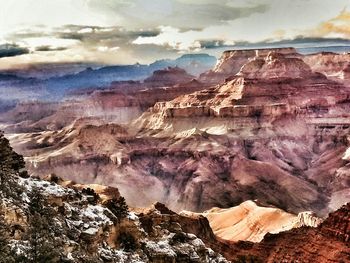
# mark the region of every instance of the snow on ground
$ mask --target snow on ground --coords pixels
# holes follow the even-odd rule
[[[59,185],[45,181],[37,179],[31,178],[23,178],[19,177],[18,180],[19,185],[23,186],[28,191],[26,192],[30,192],[35,188],[37,188],[43,194],[48,196],[61,197],[69,195],[74,193],[74,189],[65,188]]]

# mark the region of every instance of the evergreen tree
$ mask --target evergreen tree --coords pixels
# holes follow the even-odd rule
[[[0,263],[24,262],[27,263],[51,263],[60,262],[61,251],[59,239],[55,237],[58,231],[55,232],[54,223],[50,221],[53,217],[54,210],[48,204],[45,199],[40,193],[38,189],[33,189],[29,197],[31,201],[29,209],[28,222],[29,226],[26,239],[29,241],[29,248],[20,255],[14,255],[11,250],[8,237],[9,233],[9,229],[3,219],[3,215],[0,214]],[[15,202],[23,202],[20,195],[23,191],[23,187],[18,184],[15,175],[22,175],[26,173],[24,169],[25,165],[23,157],[14,152],[11,147],[8,140],[4,136],[3,132],[0,132],[0,198],[10,198]]]
[[[84,188],[83,190],[82,188],[82,193],[88,196],[88,200],[90,204],[95,205],[97,204],[100,198],[99,196],[93,189],[89,188]]]
[[[9,245],[9,236],[8,238],[9,233],[9,229],[4,219],[4,216],[2,212],[0,212],[0,263],[14,263],[15,261],[14,257],[12,256],[11,249]]]
[[[13,175],[18,175],[26,173],[25,169],[24,171],[25,163],[23,157],[14,152],[11,147],[8,140],[4,136],[3,132],[0,131],[0,197],[11,197],[17,199],[21,193],[23,189],[14,181]]]
[[[53,217],[54,213],[53,209],[48,205],[44,198],[37,189],[33,189],[33,190],[30,196],[31,201],[30,210],[30,216],[29,220],[30,226],[27,234],[30,247],[27,253],[27,262],[34,263],[52,263],[59,262],[63,251],[62,243],[58,237],[59,233],[58,234],[54,227],[54,222],[51,221]]]
[[[120,197],[118,198],[114,198],[110,200],[108,200],[105,204],[106,207],[120,220],[126,217],[127,217],[128,213],[128,205],[127,205],[124,197]]]
[[[9,141],[4,137],[4,133],[0,130],[0,170],[5,171],[7,171],[11,173],[17,173],[21,172],[21,170],[25,168],[25,163],[23,157],[15,152],[13,150],[9,143]]]

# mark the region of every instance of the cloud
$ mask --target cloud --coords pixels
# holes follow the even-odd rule
[[[168,57],[173,58],[178,56],[178,51],[168,46],[161,46],[150,44],[140,45],[133,45],[132,42],[139,37],[152,37],[160,34],[160,29],[140,29],[128,30],[119,26],[111,26],[105,27],[90,25],[66,25],[49,29],[42,27],[42,32],[33,29],[14,32],[7,38],[14,43],[18,43],[31,51],[29,55],[16,60],[7,60],[6,63],[17,65],[24,62],[29,63],[66,62],[75,62],[73,61],[106,64],[132,64],[137,62],[144,63],[152,63],[154,59]]]
[[[230,21],[240,18],[249,16],[255,13],[263,13],[268,9],[268,5],[257,3],[253,5],[237,6],[232,4],[233,1],[224,0],[220,1],[213,0],[199,1],[173,0],[154,0],[150,1],[138,0],[107,0],[103,1],[97,0],[89,0],[88,3],[91,8],[97,11],[103,12],[112,18],[117,15],[119,19],[119,24],[131,28],[152,28],[160,25],[174,27],[181,29],[185,28],[202,29],[208,26],[225,24]]]
[[[22,47],[19,46],[15,44],[4,44],[0,45],[0,58],[9,57],[19,56],[20,55],[27,54],[29,53],[29,49]]]
[[[71,25],[67,25],[60,28],[58,28],[52,33],[55,37],[65,39],[69,39],[78,40],[87,43],[94,44],[105,41],[116,41],[116,40],[129,42],[139,37],[149,37],[156,36],[160,33],[160,29],[150,29],[146,30],[142,29],[134,30],[126,30],[125,28],[117,26],[113,27],[107,27],[85,26]]]
[[[322,36],[331,38],[338,37],[344,38],[349,26],[348,15],[344,13],[335,19],[329,19],[339,14],[339,10],[344,8],[345,0],[334,0],[331,5],[325,1],[311,0],[296,0],[292,1],[288,0],[282,1],[278,0],[246,1],[241,0],[237,1],[223,1],[219,3],[230,7],[238,2],[236,6],[244,9],[257,7],[257,3],[264,4],[264,12],[254,12],[249,15],[240,17],[236,19],[224,21],[226,23],[214,23],[200,30],[193,30],[183,31],[180,27],[170,26],[160,26],[161,34],[151,37],[138,37],[133,43],[138,45],[149,44],[153,44],[163,46],[169,46],[181,52],[190,51],[194,51],[202,49],[215,49],[215,45],[219,47],[232,46],[236,43],[246,42],[250,43],[267,42],[285,40],[292,40],[300,36],[305,37],[317,37],[321,35],[309,30],[318,26],[323,21],[328,21],[328,23],[324,23],[323,27],[332,29],[332,32],[339,32],[327,35],[323,32]],[[187,2],[193,0],[181,0]],[[211,1],[201,0],[207,3]]]
[[[337,37],[350,38],[350,12],[345,9],[343,9],[337,16],[324,22],[323,22],[317,27],[310,32],[312,35],[322,37]]]
[[[0,16],[5,23],[0,23],[0,40],[4,43],[16,43],[18,49],[22,49],[23,55],[19,57],[2,59],[1,63],[37,62],[82,61],[113,64],[131,64],[136,62],[147,63],[162,58],[173,58],[184,52],[204,52],[218,56],[222,50],[238,47],[250,47],[269,44],[284,45],[300,45],[308,39],[320,43],[324,39],[349,38],[349,12],[343,9],[349,0],[320,1],[316,0],[124,0],[35,0],[16,0],[16,8],[13,1],[0,0],[1,7]]]

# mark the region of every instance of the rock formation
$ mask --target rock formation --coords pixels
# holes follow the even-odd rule
[[[317,227],[310,227],[304,226],[276,234],[267,234],[263,240],[259,243],[255,243],[243,241],[237,242],[226,241],[212,235],[212,232],[207,221],[201,216],[195,218],[192,216],[179,215],[166,208],[164,205],[157,204],[152,208],[147,210],[139,214],[141,224],[147,229],[162,222],[166,226],[181,227],[198,236],[209,246],[215,251],[220,253],[233,262],[311,262],[346,262],[350,260],[349,252],[350,248],[348,243],[349,233],[349,218],[350,208],[348,204],[328,216],[326,220]]]
[[[350,249],[348,240],[349,234],[349,218],[350,208],[348,204],[331,214],[318,228],[307,228],[305,227],[285,232],[275,235],[267,235],[262,242],[254,245],[249,250],[242,249],[241,255],[247,254],[254,255],[263,262],[294,262],[298,261],[303,262],[346,262],[350,260]]]
[[[293,228],[305,226],[315,227],[322,223],[320,219],[316,217],[310,212],[302,212],[297,215],[291,214],[279,209],[271,207],[258,206],[254,201],[246,201],[238,206],[225,209],[213,208],[200,214],[193,213],[185,211],[180,213],[189,216],[195,216],[202,215],[207,218],[216,236],[224,240],[237,241],[246,240],[244,241],[260,242],[267,233],[277,233],[289,230]]]
[[[323,52],[321,53],[313,54],[305,56],[303,59],[312,69],[313,71],[322,73],[326,76],[335,80],[343,80],[348,78],[342,74],[342,71],[348,67],[349,63],[350,54],[348,53],[339,54],[330,52]]]
[[[350,91],[347,86],[316,71],[306,57],[299,54],[293,49],[271,49],[267,50],[226,51],[217,65],[212,71],[189,83],[175,85],[171,87],[142,90],[138,88],[130,92],[122,93],[117,88],[91,94],[86,100],[113,110],[120,104],[129,109],[141,101],[145,107],[154,105],[137,119],[124,126],[119,122],[116,134],[107,124],[108,120],[99,123],[95,120],[91,126],[87,121],[81,125],[70,125],[60,130],[26,134],[18,134],[10,136],[15,148],[25,155],[30,172],[39,176],[54,173],[67,179],[89,184],[106,184],[117,188],[132,206],[147,206],[159,200],[175,211],[187,210],[201,212],[216,207],[227,208],[236,206],[247,200],[258,200],[263,203],[277,207],[294,214],[311,210],[322,217],[349,201],[348,160],[345,156],[348,148]]]
[[[222,82],[227,78],[236,75],[240,71],[242,67],[253,59],[258,58],[263,58],[267,55],[272,51],[279,54],[292,58],[297,57],[301,57],[294,48],[278,48],[276,49],[269,49],[247,50],[239,50],[225,51],[213,69],[207,72],[203,73],[199,78],[205,82],[208,82],[216,84]]]

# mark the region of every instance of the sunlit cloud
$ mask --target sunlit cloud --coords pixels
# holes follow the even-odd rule
[[[33,51],[39,47],[46,47],[44,46],[51,47],[52,49],[67,48],[78,44],[79,42],[78,40],[70,39],[63,39],[52,37],[36,37],[34,38],[27,38],[23,40],[18,42],[19,43],[24,46],[26,46]]]
[[[310,32],[312,34],[319,37],[337,37],[350,38],[350,12],[345,9],[343,9],[340,13],[340,14],[333,18],[321,23],[318,27]]]
[[[103,52],[110,52],[108,51],[114,52],[120,49],[120,47],[111,47],[103,46],[99,46],[97,49],[98,51]]]
[[[173,58],[184,52],[204,52],[218,56],[223,49],[232,48],[241,44],[267,43],[278,42],[292,45],[306,39],[314,39],[319,42],[324,38],[350,38],[350,14],[345,7],[349,5],[348,0],[205,0],[52,0],[0,0],[0,44],[12,45],[8,51],[1,49],[0,67],[29,63],[59,61],[63,62],[86,61],[104,64],[130,64],[138,62],[149,63],[161,58]]]

